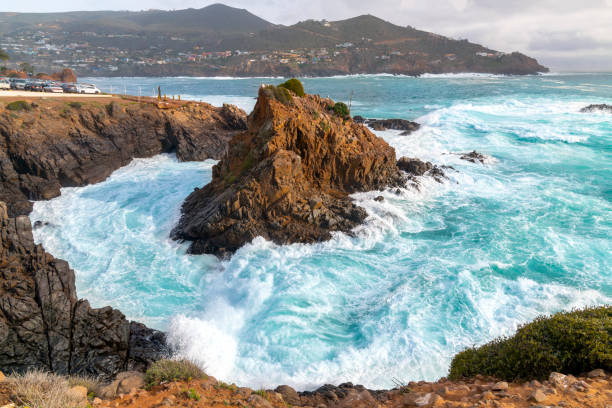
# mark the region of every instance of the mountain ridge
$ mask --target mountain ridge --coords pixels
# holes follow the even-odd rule
[[[474,72],[501,74],[532,74],[549,71],[534,59],[517,52],[505,53],[465,40],[457,40],[409,26],[399,26],[370,14],[335,21],[319,20],[305,20],[292,25],[274,24],[245,10],[217,3],[200,9],[129,11],[103,11],[52,13],[0,13],[0,33],[6,40],[0,46],[6,48],[14,61],[27,62],[48,71],[69,67],[82,76],[176,76],[180,75],[209,76],[317,76],[370,73],[406,74]]]

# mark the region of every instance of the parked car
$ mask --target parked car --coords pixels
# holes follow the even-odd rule
[[[102,92],[94,85],[92,84],[77,84],[78,93],[85,94],[98,94]]]
[[[0,90],[7,90],[11,88],[11,86],[10,81],[4,78],[0,78]]]
[[[78,89],[76,85],[71,83],[66,83],[62,84],[63,93],[78,93]]]
[[[61,86],[55,83],[46,83],[48,84],[44,85],[43,91],[45,92],[58,93],[63,93],[63,90]]]
[[[11,79],[11,89],[20,90],[24,90],[25,86],[27,81],[24,79],[15,78]]]
[[[41,81],[27,81],[24,87],[24,90],[29,91],[38,92],[42,92],[44,87],[45,83]]]

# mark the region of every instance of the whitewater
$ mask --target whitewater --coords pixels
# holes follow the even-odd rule
[[[78,188],[63,188],[61,197],[35,204],[31,222],[42,221],[34,230],[35,239],[53,255],[67,260],[75,271],[78,295],[97,307],[112,305],[129,317],[165,331],[179,355],[189,357],[219,379],[257,388],[285,384],[308,390],[326,383],[358,382],[370,388],[391,388],[394,380],[434,380],[446,374],[453,355],[464,348],[513,333],[517,326],[541,314],[612,302],[612,115],[599,112],[581,113],[580,108],[593,103],[612,103],[612,74],[513,77],[470,75],[415,78],[387,76],[363,76],[303,79],[307,91],[347,102],[352,98],[352,112],[366,117],[411,119],[423,124],[420,130],[406,137],[395,131],[375,132],[395,147],[397,155],[415,157],[451,167],[443,184],[423,176],[420,187],[354,194],[355,201],[369,212],[365,224],[355,229],[355,237],[337,232],[329,242],[279,246],[258,237],[228,260],[186,254],[187,245],[170,240],[168,234],[178,220],[182,201],[195,188],[210,182],[214,161],[181,163],[171,154],[135,160],[99,184]],[[251,110],[259,84],[281,82],[275,78],[216,79],[198,78],[88,78],[103,90],[118,89],[137,95],[160,85],[165,93],[219,105],[227,101]],[[487,155],[485,165],[463,161],[458,154],[476,150]]]

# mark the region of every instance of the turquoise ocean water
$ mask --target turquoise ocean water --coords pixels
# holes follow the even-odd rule
[[[419,189],[355,194],[355,199],[370,215],[352,238],[338,233],[331,241],[313,245],[277,246],[260,238],[238,251],[229,261],[185,254],[186,247],[167,238],[179,215],[180,202],[194,189],[210,181],[213,162],[179,163],[172,154],[136,160],[96,186],[63,189],[61,198],[37,203],[31,219],[50,222],[35,230],[35,236],[53,255],[68,260],[76,272],[78,294],[96,306],[113,305],[130,317],[166,331],[181,355],[191,357],[218,378],[258,388],[286,383],[305,390],[326,383],[350,381],[373,388],[393,386],[393,377],[403,381],[438,378],[446,374],[452,356],[465,347],[512,333],[516,327],[540,314],[612,302],[612,114],[578,112],[581,107],[593,103],[612,103],[612,74],[505,77],[469,75],[420,77],[366,76],[304,79],[306,90],[347,102],[353,92],[353,113],[369,117],[414,119],[424,125],[416,133],[401,137],[397,131],[377,132],[402,154],[454,167],[442,185],[425,176]],[[129,78],[89,79],[103,89],[150,96],[159,84],[164,92],[216,104],[231,102],[250,110],[260,83],[278,83],[281,79]],[[462,161],[456,153],[475,150],[491,157],[484,166]],[[384,202],[372,200],[382,193]]]

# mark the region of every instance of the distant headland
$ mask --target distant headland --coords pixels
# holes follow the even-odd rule
[[[515,75],[535,74],[549,71],[535,59],[517,52],[504,53],[465,40],[458,40],[406,26],[398,26],[371,15],[364,15],[340,21],[308,20],[289,26],[273,24],[244,10],[218,4],[198,9],[174,10],[73,12],[67,13],[0,13],[0,25],[4,27],[0,47],[8,52],[10,58],[6,69],[15,68],[24,63],[30,64],[39,72],[55,72],[70,67],[80,76],[229,76],[239,77],[274,76],[290,77],[305,76],[314,77],[355,74],[377,74],[384,73],[416,76],[427,73],[437,74],[470,72]]]

